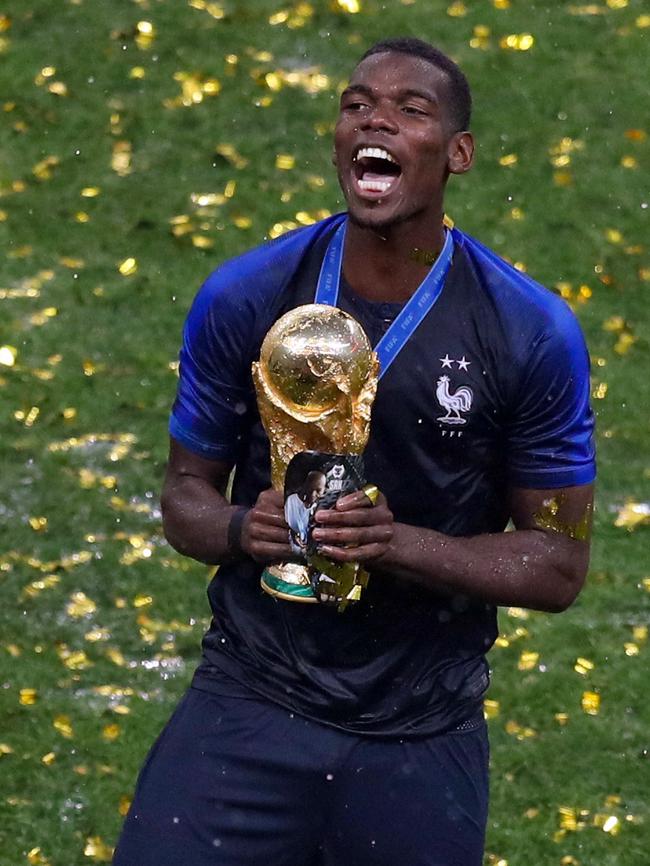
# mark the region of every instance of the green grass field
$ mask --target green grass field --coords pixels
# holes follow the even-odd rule
[[[342,208],[330,160],[330,137],[340,85],[364,47],[386,35],[411,34],[434,40],[461,63],[474,87],[478,160],[473,172],[450,186],[448,211],[458,224],[568,298],[580,315],[592,353],[600,471],[593,560],[588,587],[572,609],[559,617],[503,610],[488,710],[492,737],[492,802],[486,863],[505,866],[644,866],[650,849],[649,543],[650,457],[647,410],[650,404],[649,327],[647,74],[650,18],[645,0],[550,1],[340,0],[241,0],[10,0],[0,4],[0,363],[2,494],[0,501],[0,866],[72,866],[109,860],[141,760],[192,675],[208,615],[205,568],[177,556],[163,540],[157,499],[166,457],[166,422],[175,387],[175,363],[184,313],[201,281],[221,261],[284,229]]]

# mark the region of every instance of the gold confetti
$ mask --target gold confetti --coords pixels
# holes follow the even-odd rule
[[[295,156],[288,154],[277,154],[276,158],[275,163],[276,168],[283,170],[292,170],[295,166]]]
[[[32,688],[22,688],[19,693],[19,703],[24,706],[30,706],[35,704],[37,700],[38,695],[36,689]]]
[[[512,34],[502,37],[499,43],[500,48],[515,51],[526,51],[533,47],[534,43],[534,36],[529,33],[522,33],[520,34]]]
[[[535,652],[525,651],[521,653],[518,663],[518,670],[523,671],[531,670],[537,666],[539,659],[539,653]]]
[[[554,714],[554,719],[560,726],[564,726],[568,723],[569,719],[569,715],[563,712],[559,712]]]
[[[102,862],[110,862],[113,857],[113,849],[103,841],[100,836],[92,836],[87,838],[84,850],[84,855],[95,861]]]
[[[517,164],[518,160],[518,155],[514,153],[510,153],[502,156],[499,159],[499,165],[506,167],[510,167]]]
[[[14,751],[12,747],[5,743],[0,743],[0,757],[6,755],[13,754]]]
[[[32,172],[37,179],[42,180],[48,180],[52,178],[53,174],[53,170],[61,163],[58,157],[51,154],[33,166]]]
[[[489,27],[485,25],[475,25],[473,29],[473,36],[469,42],[470,47],[477,49],[486,50],[489,48],[491,31]]]
[[[135,41],[137,46],[142,50],[146,50],[150,47],[154,40],[156,35],[155,28],[151,22],[143,20],[138,22],[136,25],[136,30]]]
[[[465,4],[462,0],[455,0],[447,9],[447,14],[451,17],[464,17],[467,13],[467,8]]]
[[[638,162],[635,156],[629,155],[624,155],[620,161],[621,166],[627,169],[638,169]]]
[[[582,710],[589,715],[598,715],[600,708],[601,699],[598,693],[591,691],[586,691],[582,693],[581,704]]]
[[[101,187],[94,187],[85,187],[81,190],[80,195],[86,198],[95,198],[101,194]]]
[[[362,9],[360,0],[332,0],[331,5],[332,10],[336,12],[341,12],[349,14],[358,14]]]
[[[70,717],[66,715],[58,715],[53,721],[53,727],[65,738],[70,739],[73,735],[73,730]]]
[[[650,504],[643,502],[637,502],[630,500],[618,509],[618,514],[614,524],[615,526],[624,528],[631,532],[639,526],[650,524]]]
[[[57,654],[65,666],[71,670],[83,670],[91,667],[93,663],[89,660],[84,650],[71,650],[65,643],[57,644]]]
[[[115,141],[112,148],[111,167],[120,177],[128,176],[132,171],[131,161],[132,159],[132,146],[130,142],[125,140]]]
[[[583,657],[578,657],[574,665],[574,670],[581,675],[584,676],[591,672],[595,668],[595,664],[590,660]]]
[[[644,14],[639,16],[638,16],[635,22],[636,26],[641,29],[650,28],[650,14]]]
[[[76,619],[87,616],[95,612],[97,608],[95,602],[86,596],[83,592],[79,591],[72,594],[71,598],[66,607],[66,611],[69,616]]]
[[[16,359],[19,351],[14,347],[9,345],[0,346],[0,365],[8,367],[11,367],[15,365]]]
[[[102,737],[107,741],[114,741],[120,736],[121,732],[120,726],[116,723],[112,723],[105,726],[102,731]]]
[[[121,795],[118,806],[118,812],[123,818],[127,814],[130,807],[132,801],[130,797],[126,795]]]
[[[136,273],[138,269],[138,263],[136,257],[128,257],[119,263],[118,268],[119,273],[123,276],[130,276]]]
[[[41,516],[36,517],[30,517],[28,521],[31,528],[36,532],[41,532],[46,530],[48,525],[48,521],[47,517]]]
[[[484,716],[486,719],[490,719],[498,717],[500,710],[500,706],[499,701],[492,699],[485,699],[483,704],[484,710]]]
[[[109,647],[106,651],[106,657],[117,666],[124,667],[126,666],[126,660],[124,656],[120,650],[114,647]]]
[[[42,853],[42,849],[39,847],[33,847],[27,854],[27,860],[30,866],[51,866],[50,860]]]

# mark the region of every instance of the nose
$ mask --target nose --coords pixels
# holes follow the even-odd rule
[[[394,112],[388,104],[379,101],[367,114],[362,125],[362,129],[387,132],[390,134],[396,134],[399,130],[398,124],[394,115]]]

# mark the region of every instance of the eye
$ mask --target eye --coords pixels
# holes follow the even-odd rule
[[[415,116],[426,116],[427,112],[421,108],[417,106],[413,105],[404,105],[402,108],[403,113]]]
[[[363,110],[367,108],[367,103],[357,99],[358,100],[353,100],[344,104],[343,108],[347,110],[356,111]]]

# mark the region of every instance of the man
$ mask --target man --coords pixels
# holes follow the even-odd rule
[[[326,488],[326,475],[321,471],[314,470],[308,473],[300,489],[287,497],[284,506],[285,519],[290,531],[289,536],[290,545],[293,552],[301,557],[306,551],[310,523],[317,500],[324,495]]]
[[[165,533],[177,550],[207,563],[223,563],[208,591],[215,619],[204,641],[204,658],[185,697],[147,759],[116,857],[117,866],[239,866],[264,862],[278,866],[480,866],[487,809],[487,742],[481,702],[489,681],[485,654],[497,635],[495,606],[505,604],[559,612],[573,602],[585,579],[594,468],[587,354],[578,326],[565,304],[460,231],[443,226],[443,194],[449,174],[464,174],[473,164],[469,87],[459,68],[438,51],[420,40],[398,39],[377,44],[362,58],[341,98],[334,155],[348,213],[291,234],[225,265],[208,280],[191,309],[185,331],[178,396],[172,413],[170,462],[163,496]],[[365,457],[367,478],[384,492],[373,507],[361,491],[340,499],[335,509],[316,511],[314,538],[330,559],[361,561],[372,575],[361,601],[340,613],[325,606],[277,600],[258,589],[263,565],[290,557],[281,494],[270,489],[268,444],[257,415],[249,368],[269,327],[286,310],[320,296],[324,268],[339,289],[330,300],[356,317],[384,360]],[[222,497],[233,464],[232,506]],[[382,345],[382,338],[394,319],[401,332]],[[339,243],[341,267],[330,254]]]

